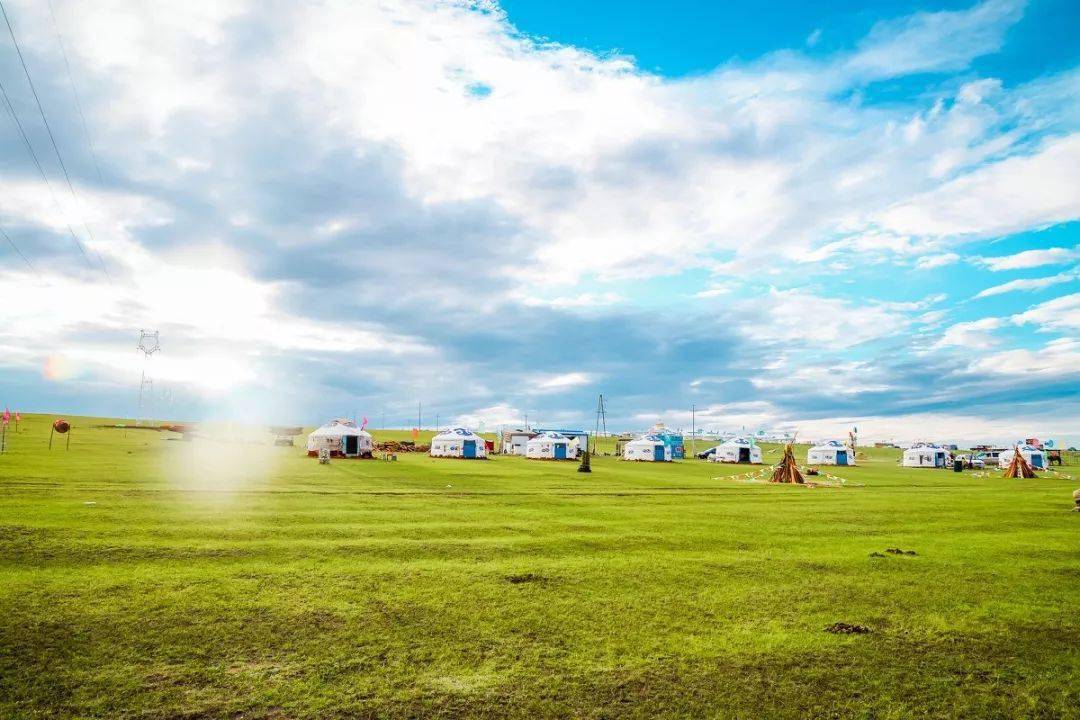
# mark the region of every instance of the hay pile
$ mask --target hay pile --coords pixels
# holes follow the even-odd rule
[[[412,441],[402,441],[390,440],[388,441],[378,442],[374,443],[374,449],[378,451],[394,453],[421,452],[428,452],[431,446],[427,444],[418,444]]]

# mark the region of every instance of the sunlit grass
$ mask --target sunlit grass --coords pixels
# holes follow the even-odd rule
[[[1023,481],[897,467],[895,450],[871,450],[861,466],[835,472],[864,487],[814,489],[768,486],[723,479],[746,469],[692,461],[655,466],[595,458],[591,475],[576,473],[576,464],[498,457],[485,461],[438,460],[403,453],[397,462],[339,460],[323,467],[296,449],[173,440],[145,430],[94,430],[87,419],[74,420],[71,450],[47,450],[48,420],[31,416],[0,461],[0,715],[7,717],[164,717],[655,716],[1062,717],[1076,714],[1080,673],[1080,514],[1068,513],[1076,481],[1051,478]],[[838,621],[867,625],[867,635],[831,635],[823,628]],[[884,554],[892,546],[916,551],[912,557]]]

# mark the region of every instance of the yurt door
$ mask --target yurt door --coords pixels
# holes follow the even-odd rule
[[[1040,453],[1032,453],[1030,465],[1034,468],[1043,468],[1043,455]]]
[[[836,465],[847,465],[847,455],[846,451],[836,451]]]
[[[468,458],[477,458],[476,449],[476,440],[466,440],[463,444],[463,457]]]
[[[750,463],[750,448],[739,448],[738,463]]]
[[[344,454],[348,456],[358,455],[359,437],[351,435],[346,435],[344,438]]]
[[[665,461],[665,445],[656,445],[654,448],[654,461]]]
[[[567,455],[567,445],[564,443],[554,443],[554,459],[561,459],[565,460]]]

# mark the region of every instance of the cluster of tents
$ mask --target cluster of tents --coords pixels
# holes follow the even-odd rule
[[[324,450],[332,457],[372,457],[374,446],[372,436],[361,426],[349,419],[335,419],[314,430],[307,438],[307,455],[318,456]],[[530,436],[521,447],[514,445],[508,451],[531,459],[554,460],[577,460],[586,449],[581,446],[582,433],[578,431],[541,431]],[[441,458],[484,459],[494,450],[494,444],[466,428],[454,428],[434,435],[428,455]],[[650,432],[624,444],[621,455],[623,460],[646,462],[671,462],[675,457],[674,447],[681,451],[681,437],[661,430]],[[1047,455],[1042,449],[1029,444],[1019,444],[1014,448],[1001,452],[998,458],[999,466],[1006,469],[1005,477],[1034,477],[1034,470],[1047,467]],[[750,464],[763,464],[762,450],[752,439],[734,437],[698,455],[714,462]],[[941,445],[918,443],[904,451],[901,462],[904,467],[925,468],[944,468],[955,461],[951,450]],[[811,446],[807,453],[807,465],[851,466],[856,464],[854,448],[844,443],[834,440]],[[783,472],[784,482],[802,482],[790,442],[774,474]]]

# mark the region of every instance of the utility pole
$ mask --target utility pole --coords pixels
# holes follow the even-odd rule
[[[692,430],[691,449],[692,455],[696,456],[696,403],[692,407]]]
[[[418,401],[418,413],[417,428],[418,432],[421,428],[422,422],[422,403]]]
[[[596,426],[594,430],[594,438],[598,438],[600,436],[601,426],[603,427],[603,432],[605,436],[607,435],[606,424],[606,409],[603,396],[601,393],[598,399],[598,403],[596,413]],[[598,450],[598,440],[596,446]]]

